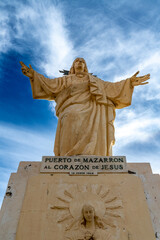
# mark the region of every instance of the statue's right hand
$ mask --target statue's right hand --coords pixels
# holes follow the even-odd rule
[[[20,63],[22,67],[21,69],[23,74],[30,78],[34,77],[33,76],[33,73],[34,71],[31,65],[29,63],[29,67],[27,67],[21,60]]]

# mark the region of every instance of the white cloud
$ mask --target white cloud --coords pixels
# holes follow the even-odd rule
[[[49,104],[49,109],[53,112],[55,117],[57,118],[56,113],[55,106],[56,108],[56,102],[54,101],[50,101]]]
[[[153,173],[160,173],[160,163],[159,159],[160,151],[159,147],[160,135],[160,126],[159,115],[151,109],[146,110],[139,108],[136,110],[131,107],[124,109],[118,110],[118,115],[115,122],[115,132],[116,142],[114,146],[113,151],[114,155],[125,155],[127,159],[127,162],[146,162],[150,163]]]
[[[116,142],[113,151],[114,155],[125,155],[127,158],[127,162],[149,162],[154,173],[160,173],[160,164],[159,159],[160,151],[159,147],[160,129],[159,115],[151,109],[145,110],[138,108],[138,110],[132,108],[128,108],[119,110],[117,118],[115,122],[115,130]]]
[[[10,36],[8,23],[9,21],[9,17],[7,12],[1,9],[0,14],[0,54],[3,53],[7,52],[8,50],[11,46],[11,40]]]
[[[0,150],[0,155],[8,159],[7,156],[10,155],[10,158],[14,159],[15,162],[22,160],[23,161],[30,161],[41,160],[42,155],[53,154],[52,150],[53,148],[53,141],[55,133],[54,131],[52,132],[38,132],[25,128],[18,127],[18,126],[1,123],[0,128],[1,141],[3,141],[3,149]],[[9,154],[8,152],[8,148],[10,149]]]
[[[125,109],[124,110],[120,110],[121,112],[118,117],[119,117],[116,122],[116,136],[118,140],[119,147],[136,142],[146,142],[154,139],[155,136],[158,132],[160,128],[160,124],[159,117],[152,110],[142,111],[138,113],[137,111]]]
[[[144,86],[136,87],[134,92],[134,96],[144,101],[147,100],[160,100],[160,87],[159,83],[160,77],[160,70],[159,66],[160,58],[160,40],[159,35],[155,32],[149,29],[137,29],[133,27],[126,32],[119,26],[113,22],[108,21],[107,17],[104,16],[98,17],[98,13],[94,18],[88,20],[85,27],[90,30],[90,38],[87,38],[83,46],[79,49],[82,56],[86,57],[88,65],[89,71],[97,75],[101,78],[108,81],[119,81],[130,77],[139,70],[140,72],[139,76],[144,75],[150,73],[151,75],[150,83],[148,86]],[[100,21],[101,18],[104,21]]]
[[[160,54],[159,45],[160,47],[160,42],[159,38],[157,38],[155,34],[149,30],[139,31],[135,33],[134,30],[128,34],[126,34],[116,25],[110,27],[106,26],[106,29],[101,32],[96,32],[95,36],[92,37],[90,41],[89,39],[82,48],[81,50],[83,54],[89,56],[89,63],[93,69],[90,70],[101,72],[101,74],[105,76],[105,71],[108,70],[108,60],[111,68],[109,69],[113,70],[113,75],[112,79],[114,80],[118,77],[120,80],[123,76],[131,76],[135,71],[140,70],[146,71],[147,69],[152,67],[151,71],[152,70],[157,71],[158,69],[158,65]],[[117,76],[117,71],[119,75],[120,70],[122,77]],[[96,61],[91,60],[96,58]]]
[[[60,75],[58,71],[59,69],[68,67],[68,62],[71,65],[75,53],[74,51],[72,42],[69,37],[69,33],[67,29],[67,24],[64,17],[63,10],[61,4],[57,5],[48,0],[47,2],[41,1],[36,1],[32,0],[29,5],[21,2],[15,1],[9,5],[15,8],[15,12],[12,17],[14,16],[14,27],[12,30],[12,38],[10,35],[10,31],[11,27],[8,21],[9,19],[9,12],[5,11],[5,14],[1,15],[3,25],[2,23],[1,31],[2,39],[0,49],[4,49],[3,48],[6,43],[5,49],[8,50],[11,48],[24,54],[30,53],[33,57],[34,64],[37,68],[43,70],[49,76],[58,76]],[[16,45],[15,46],[13,40],[19,41],[19,44]],[[24,48],[24,44],[27,46]],[[6,14],[8,15],[6,18]]]

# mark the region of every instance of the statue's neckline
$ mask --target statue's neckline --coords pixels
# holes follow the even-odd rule
[[[84,75],[83,77],[80,77],[76,75],[73,77],[77,79],[73,81],[76,82],[74,81],[78,82],[87,82],[89,79],[88,75]]]

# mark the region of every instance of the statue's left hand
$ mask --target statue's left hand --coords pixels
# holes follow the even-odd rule
[[[23,74],[28,77],[31,78],[33,77],[33,73],[34,71],[31,65],[29,63],[29,67],[27,67],[21,60],[20,63],[22,67],[21,69]]]
[[[150,80],[150,74],[145,75],[143,76],[137,77],[137,76],[139,73],[139,71],[137,72],[130,78],[131,80],[131,84],[133,87],[136,86],[148,84],[150,82],[146,82],[149,78]]]

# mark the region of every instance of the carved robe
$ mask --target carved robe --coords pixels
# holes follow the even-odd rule
[[[38,99],[54,100],[56,103],[56,114],[59,119],[57,129],[54,150],[55,156],[86,155],[91,155],[112,156],[112,146],[115,142],[114,133],[114,128],[113,124],[115,117],[115,109],[129,106],[131,102],[133,90],[129,79],[114,83],[104,81],[89,74],[83,78],[79,78],[74,74],[58,78],[52,79],[45,78],[44,76],[34,71],[34,76],[31,80],[32,91],[33,93],[33,98]]]

